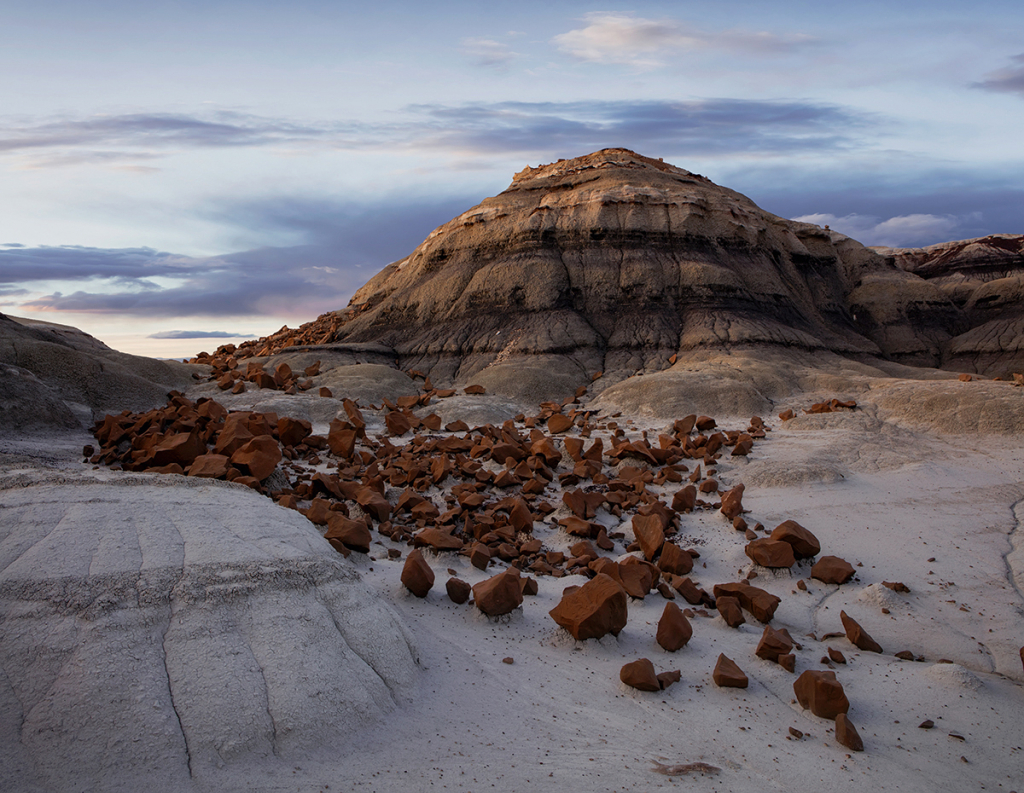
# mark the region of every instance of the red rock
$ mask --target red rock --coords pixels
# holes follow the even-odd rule
[[[324,535],[325,539],[338,541],[351,550],[368,553],[372,539],[370,532],[364,522],[350,519],[339,512],[332,512],[328,520],[328,532]]]
[[[555,434],[559,434],[564,432],[573,426],[573,420],[569,417],[560,413],[555,413],[547,420],[547,428],[550,433]]]
[[[671,508],[677,512],[684,513],[692,512],[696,503],[697,488],[691,484],[681,489],[674,495]]]
[[[707,479],[700,483],[698,490],[702,493],[714,493],[718,491],[718,482],[714,479]]]
[[[171,434],[166,436],[154,446],[150,450],[148,455],[145,459],[147,466],[164,466],[172,464],[183,466],[189,465],[198,457],[207,453],[207,448],[202,438],[197,430],[193,429],[189,432]]]
[[[473,566],[481,570],[486,570],[490,562],[492,554],[491,549],[483,543],[478,542],[473,544],[470,553],[470,561]]]
[[[661,518],[656,515],[635,515],[632,519],[632,525],[635,536],[646,559],[653,562],[665,541],[665,537]]]
[[[759,588],[744,582],[721,584],[714,586],[713,592],[716,599],[723,595],[736,597],[743,608],[749,612],[759,621],[763,623],[770,622],[779,604],[781,599]]]
[[[244,485],[254,490],[260,491],[260,480],[254,477],[241,475],[234,478],[231,478],[230,470],[228,476],[229,480],[235,483]]]
[[[699,432],[704,432],[716,427],[716,423],[714,419],[707,416],[699,416],[695,421],[695,425],[694,425]]]
[[[846,714],[847,713],[839,713],[835,719],[835,735],[837,742],[854,752],[862,752],[864,749],[864,744],[855,727]]]
[[[828,656],[832,662],[846,665],[847,661],[843,653],[829,646],[827,649]]]
[[[225,455],[211,454],[198,455],[193,462],[187,475],[192,477],[221,479],[226,478],[230,465],[230,458]]]
[[[308,520],[318,525],[326,525],[330,515],[330,502],[323,498],[317,497],[311,500],[310,505],[305,514]]]
[[[795,412],[791,409],[787,409],[779,414],[779,418],[784,422],[790,420],[796,416]]]
[[[673,543],[666,541],[662,547],[661,555],[657,564],[660,570],[666,573],[682,576],[689,574],[693,568],[693,557]]]
[[[320,387],[318,392],[320,397],[325,398],[331,398],[334,396],[330,388],[324,387]]]
[[[669,581],[675,590],[691,605],[699,605],[702,601],[702,594],[703,590],[699,589],[689,578],[674,576],[670,576]]]
[[[527,576],[520,578],[520,585],[523,596],[536,596],[539,592],[539,586],[535,578]]]
[[[755,652],[756,656],[763,659],[778,662],[780,656],[789,653],[793,647],[793,640],[786,629],[777,630],[766,624],[761,638]]]
[[[883,581],[882,584],[891,590],[900,593],[910,593],[910,589],[903,582],[895,582]]]
[[[681,670],[675,670],[657,674],[657,679],[661,690],[665,690],[675,683],[680,682],[681,678]]]
[[[590,537],[596,533],[595,525],[590,522],[574,516],[570,516],[557,522],[564,527],[567,533],[577,536]]]
[[[720,687],[724,687],[747,688],[749,682],[747,677],[738,666],[736,663],[723,654],[720,654],[713,672],[713,679],[716,685]]]
[[[582,540],[573,544],[570,548],[570,552],[574,558],[587,558],[591,560],[597,560],[600,555],[591,542],[586,540]]]
[[[746,456],[752,451],[753,445],[753,439],[748,436],[743,436],[734,446],[730,456]]]
[[[460,605],[467,602],[471,593],[471,586],[466,582],[455,577],[450,577],[446,584],[446,591],[451,601]]]
[[[844,560],[835,556],[823,556],[812,566],[811,577],[826,583],[840,585],[850,580],[855,574],[855,568]]]
[[[267,478],[274,470],[282,458],[282,453],[277,441],[270,435],[260,435],[249,441],[232,454],[230,460],[232,465],[247,470],[249,474],[261,481]]]
[[[356,492],[355,499],[362,509],[379,522],[389,520],[391,508],[389,503],[380,492],[373,488],[368,486],[360,487]]]
[[[628,556],[618,566],[619,580],[629,596],[643,600],[654,586],[659,576],[655,576],[657,569],[648,563],[638,560],[634,557]]]
[[[661,689],[653,664],[649,659],[643,658],[626,664],[620,669],[620,680],[628,686],[643,691],[660,691]]]
[[[754,540],[746,545],[744,550],[747,556],[760,566],[771,568],[790,568],[795,562],[793,548],[789,543],[762,538]]]
[[[388,433],[393,436],[400,436],[410,431],[412,425],[408,417],[400,411],[389,411],[385,417],[385,422]]]
[[[472,587],[475,604],[481,611],[489,616],[499,616],[509,613],[522,604],[523,596],[519,581],[519,572],[514,568],[510,568]]]
[[[475,395],[481,395],[486,393],[486,389],[480,385],[475,384],[467,386],[464,390],[464,394]]]
[[[739,484],[722,494],[720,511],[728,518],[732,520],[738,517],[742,511],[742,495],[744,491],[744,484]]]
[[[784,668],[787,672],[794,673],[795,671],[796,657],[791,653],[779,655],[777,660],[778,664]]]
[[[286,446],[294,446],[300,444],[305,438],[311,434],[312,429],[309,421],[287,417],[279,419],[277,424],[278,436],[281,443]]]
[[[818,539],[808,530],[795,521],[787,520],[775,528],[771,534],[769,539],[790,543],[793,547],[794,554],[797,559],[811,558],[819,554],[821,549]]]
[[[801,707],[808,709],[818,717],[832,719],[849,711],[849,703],[842,686],[838,681],[834,672],[825,670],[807,670],[800,675],[794,683],[794,691]]]
[[[531,533],[533,529],[533,514],[522,499],[517,498],[512,508],[509,512],[509,522],[517,532],[524,533]]]
[[[429,546],[438,551],[453,550],[460,550],[463,545],[462,540],[439,528],[435,527],[427,527],[413,535],[414,543],[418,546]]]
[[[745,623],[740,604],[737,598],[728,596],[724,596],[717,599],[716,605],[719,612],[726,624],[733,628]]]
[[[409,553],[403,566],[401,577],[402,584],[418,598],[425,598],[435,582],[434,572],[426,561],[421,550],[415,549]],[[449,597],[452,589],[448,588]]]
[[[883,652],[882,647],[853,619],[846,614],[845,611],[841,611],[841,618],[844,629],[849,640],[861,650],[879,653]]]
[[[218,435],[214,451],[219,454],[230,456],[254,437],[246,425],[247,414],[241,413],[230,414],[225,420],[224,426]]]
[[[312,364],[304,368],[304,375],[307,377],[312,377],[317,376],[320,372],[321,361],[317,361]]]
[[[577,640],[600,638],[608,633],[618,635],[627,622],[627,595],[621,585],[608,575],[599,574],[572,593],[565,593],[557,606],[549,612],[551,617]]]
[[[1024,646],[1022,646],[1019,653],[1021,658],[1022,666],[1024,666]]]
[[[656,636],[657,643],[666,651],[674,652],[686,645],[692,636],[692,627],[677,605],[669,601],[665,606],[662,616],[659,621]]]

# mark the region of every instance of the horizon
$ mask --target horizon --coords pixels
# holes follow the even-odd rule
[[[5,180],[0,227],[0,313],[81,328],[116,349],[170,359],[296,326],[346,305],[353,292],[382,267],[409,254],[432,229],[505,188],[520,169],[618,146],[706,175],[776,215],[827,225],[867,245],[920,246],[999,233],[1022,233],[1024,158],[1017,143],[1024,91],[1024,54],[1016,36],[1024,8],[1004,1],[969,9],[948,2],[828,9],[797,0],[767,8],[741,1],[701,9],[663,2],[636,2],[626,12],[577,2],[466,10],[457,2],[430,14],[407,2],[386,2],[356,11],[309,0],[284,8],[266,3],[154,3],[139,11],[115,0],[80,7],[62,0],[46,8],[15,0],[7,10],[9,38],[0,62],[19,81],[8,83],[0,126],[0,168]]]

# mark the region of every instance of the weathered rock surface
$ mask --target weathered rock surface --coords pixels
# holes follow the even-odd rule
[[[841,685],[832,671],[807,670],[800,675],[794,683],[794,691],[801,707],[808,709],[817,716],[828,719],[834,719],[840,714],[845,714],[849,709],[849,702]]]
[[[551,617],[577,640],[600,638],[608,633],[618,635],[627,622],[627,596],[621,585],[608,575],[599,574],[575,591],[564,595],[558,605],[550,611]]]
[[[658,624],[656,639],[659,645],[668,652],[675,652],[687,644],[692,636],[692,627],[677,605],[671,602],[667,602]]]
[[[863,628],[857,621],[847,615],[845,611],[841,611],[841,620],[848,639],[861,650],[879,653],[883,652],[882,648]]]
[[[623,149],[606,150],[520,172],[508,189],[438,228],[408,257],[386,267],[355,294],[349,307],[300,328],[241,347],[240,355],[266,354],[303,344],[338,346],[369,345],[392,350],[399,367],[424,371],[436,382],[478,382],[487,368],[517,362],[574,376],[578,386],[599,370],[605,374],[602,388],[642,370],[659,371],[692,352],[746,345],[831,351],[850,356],[872,355],[932,366],[942,361],[942,348],[960,328],[962,313],[939,286],[897,267],[892,260],[836,232],[770,215],[743,196],[688,171]],[[511,396],[544,384],[504,376],[496,384]]]
[[[720,654],[717,660],[716,665],[713,671],[713,679],[716,685],[720,687],[748,688],[748,677],[742,671],[735,662],[723,654]]]
[[[815,562],[811,570],[811,577],[825,583],[841,585],[852,579],[856,572],[853,566],[839,557],[833,556],[823,556]]]
[[[300,759],[311,746],[347,742],[411,695],[416,663],[408,634],[391,608],[367,589],[349,563],[331,549],[304,517],[242,487],[195,478],[167,477],[168,487],[148,476],[126,475],[116,483],[41,484],[0,492],[0,644],[3,648],[3,674],[0,689],[0,732],[5,738],[5,779],[9,790],[104,789],[112,772],[124,789],[192,789],[192,780],[274,757]]]
[[[626,664],[620,669],[620,679],[626,685],[642,691],[659,691],[662,687],[654,668],[653,663],[648,659],[642,658]]]
[[[864,751],[864,746],[863,741],[855,727],[848,717],[846,713],[839,713],[835,719],[835,735],[837,742],[853,751],[858,752]]]

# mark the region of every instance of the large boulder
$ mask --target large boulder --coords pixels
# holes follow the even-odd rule
[[[314,747],[348,742],[411,695],[416,667],[410,637],[393,610],[370,591],[352,568],[302,516],[240,486],[207,480],[126,475],[113,484],[84,479],[63,484],[38,476],[35,485],[0,492],[0,685],[0,759],[7,789],[90,790],[192,789],[191,784],[259,762],[282,763],[286,773]]]

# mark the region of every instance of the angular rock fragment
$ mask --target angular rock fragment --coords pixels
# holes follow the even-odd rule
[[[716,602],[717,608],[724,621],[731,627],[735,628],[745,623],[740,604],[737,598],[729,596],[718,597]]]
[[[419,546],[429,546],[438,551],[453,550],[460,550],[463,545],[462,540],[454,536],[448,532],[436,527],[428,527],[416,533],[413,537],[415,544]]]
[[[688,513],[693,511],[696,503],[697,489],[694,485],[690,484],[680,490],[674,495],[672,503],[672,509],[681,513]]]
[[[411,592],[419,598],[424,598],[432,587],[436,576],[419,549],[415,549],[408,554],[401,575],[401,582]],[[452,589],[448,588],[449,596]]]
[[[747,544],[744,549],[747,556],[757,564],[769,568],[790,568],[795,562],[793,546],[788,543],[765,538],[759,538]]]
[[[618,635],[627,622],[627,595],[621,585],[608,575],[599,574],[574,592],[564,594],[558,605],[550,611],[550,616],[577,640],[600,638],[608,633]]]
[[[193,461],[188,473],[189,477],[212,478],[219,479],[226,478],[230,465],[230,457],[223,455],[210,453],[198,456]]]
[[[446,591],[451,601],[460,605],[467,602],[471,593],[471,587],[469,583],[456,577],[450,577],[446,584]]]
[[[850,580],[855,575],[855,568],[847,562],[839,557],[833,556],[824,556],[816,561],[811,570],[811,577],[825,583],[841,585]]]
[[[660,556],[657,565],[662,572],[682,576],[688,575],[693,570],[693,557],[678,546],[671,542],[665,542],[662,547]]]
[[[748,688],[748,678],[738,666],[736,663],[723,654],[720,654],[713,671],[713,679],[716,685],[720,687]]]
[[[509,569],[473,586],[472,590],[475,604],[481,611],[489,616],[500,616],[509,613],[522,604],[523,600],[522,590],[519,581],[519,573],[514,567]]]
[[[249,472],[251,476],[261,481],[267,478],[274,470],[282,458],[282,454],[277,441],[271,435],[260,435],[247,442],[231,455],[231,464]]]
[[[778,662],[780,656],[789,653],[793,647],[793,640],[786,629],[774,629],[771,625],[766,625],[761,638],[755,652],[756,656],[763,659]]]
[[[861,650],[879,653],[883,652],[882,647],[852,618],[847,615],[845,611],[841,611],[841,618],[844,629],[849,640]]]
[[[328,530],[324,537],[329,540],[336,540],[351,550],[365,553],[369,552],[372,539],[371,533],[364,522],[351,519],[339,512],[333,512],[328,519]]]
[[[787,671],[791,673],[795,672],[796,656],[790,652],[786,654],[780,655],[777,662],[782,667]]]
[[[680,682],[681,678],[681,670],[674,670],[657,674],[657,679],[661,690],[665,690],[675,683]]]
[[[620,680],[628,686],[643,691],[658,691],[662,689],[653,665],[649,659],[643,658],[626,664],[620,669]]]
[[[846,714],[847,713],[839,713],[835,719],[835,735],[837,742],[855,752],[862,752],[864,749],[864,744],[855,727]]]
[[[632,525],[635,536],[646,559],[653,562],[665,541],[663,525],[660,517],[656,515],[638,515],[633,516]]]
[[[772,619],[781,599],[759,588],[743,582],[720,584],[714,586],[713,591],[715,598],[725,595],[736,597],[739,601],[741,606],[762,623],[768,623]]]
[[[669,601],[665,606],[662,616],[659,621],[657,630],[656,639],[659,645],[669,652],[674,652],[686,645],[692,636],[692,627],[677,605]]]
[[[722,494],[720,512],[731,520],[737,518],[742,511],[742,496],[745,488],[743,484],[739,484]]]
[[[776,527],[768,539],[786,542],[793,546],[794,555],[797,559],[812,558],[820,553],[820,544],[816,537],[808,530],[795,521],[787,520]]]
[[[848,712],[849,704],[842,686],[838,681],[834,672],[825,670],[807,670],[800,675],[794,683],[794,690],[799,704],[821,718],[833,719],[840,714]]]

